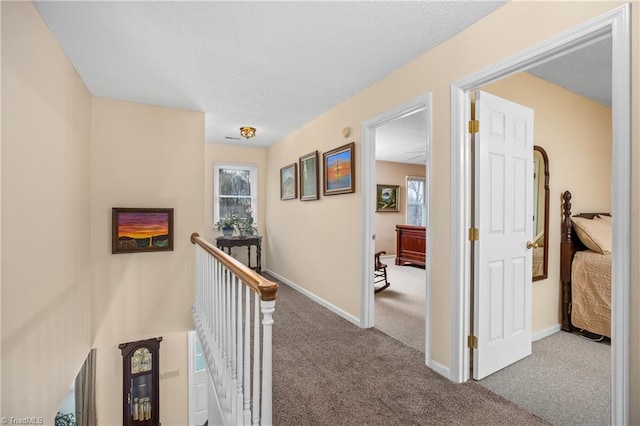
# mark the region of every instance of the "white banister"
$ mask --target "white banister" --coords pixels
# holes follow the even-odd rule
[[[217,404],[226,425],[257,425],[270,426],[272,422],[272,331],[277,285],[251,270],[201,238],[194,233],[190,239],[196,246],[196,298],[192,310],[197,334],[201,343]]]

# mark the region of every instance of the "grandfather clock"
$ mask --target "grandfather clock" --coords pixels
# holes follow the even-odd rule
[[[159,349],[162,336],[146,340],[124,343],[119,345],[123,359],[123,426],[159,426]]]

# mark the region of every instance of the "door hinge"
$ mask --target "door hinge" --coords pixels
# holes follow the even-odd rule
[[[469,335],[468,337],[468,341],[467,342],[468,348],[475,349],[477,349],[478,341],[477,342],[477,337],[473,335]]]
[[[468,124],[469,132],[471,134],[478,133],[479,131],[479,121],[477,120],[470,120]]]
[[[469,228],[469,236],[468,234],[469,241],[478,241],[479,239],[479,229],[477,228]]]

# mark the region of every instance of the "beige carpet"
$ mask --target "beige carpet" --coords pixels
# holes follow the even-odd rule
[[[393,257],[381,258],[382,262],[387,264],[388,280],[391,284],[388,288],[375,295],[374,316],[375,327],[384,333],[398,340],[407,345],[424,353],[425,347],[425,320],[426,298],[426,274],[424,269],[408,265],[402,266],[395,266]]]
[[[361,329],[282,283],[277,296],[273,333],[273,424],[280,426],[334,426],[486,425],[534,425],[546,423],[476,383],[455,384],[424,366],[424,354],[374,329]]]

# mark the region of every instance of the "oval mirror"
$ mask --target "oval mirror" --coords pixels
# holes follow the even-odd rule
[[[549,166],[547,154],[543,148],[539,146],[534,146],[534,164],[533,168],[534,172],[534,189],[533,193],[534,199],[534,221],[533,242],[538,245],[533,250],[533,260],[532,277],[533,281],[546,279],[548,275],[548,233],[549,227],[548,223],[549,209]]]

